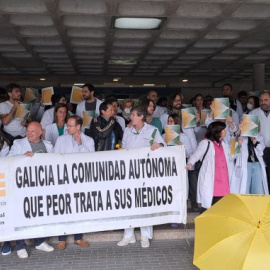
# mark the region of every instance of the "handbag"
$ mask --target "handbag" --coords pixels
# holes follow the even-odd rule
[[[208,140],[208,145],[206,151],[203,156],[202,160],[200,160],[195,163],[194,170],[197,171],[198,174],[199,172],[205,157],[209,149],[210,142]]]

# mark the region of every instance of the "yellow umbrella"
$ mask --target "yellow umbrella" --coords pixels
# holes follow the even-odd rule
[[[245,195],[229,194],[195,219],[195,243],[194,258],[193,262],[199,269],[206,270],[270,270],[270,196],[266,195]]]

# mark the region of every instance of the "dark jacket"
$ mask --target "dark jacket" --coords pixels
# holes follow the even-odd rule
[[[112,118],[108,121],[104,118],[101,116],[100,116],[93,118],[93,119],[91,123],[90,128],[91,129],[85,130],[85,134],[93,138],[93,139],[95,143],[95,151],[101,151],[112,150],[112,132],[114,132],[115,139],[113,149],[116,149],[115,145],[121,141],[123,136],[123,132],[121,126],[117,123],[115,119]]]

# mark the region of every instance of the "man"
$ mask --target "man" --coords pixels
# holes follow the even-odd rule
[[[67,153],[75,153],[90,152],[94,152],[94,143],[93,139],[89,137],[82,133],[82,120],[78,115],[73,115],[68,119],[67,124],[67,134],[65,135],[59,136],[56,142],[54,149],[54,153],[64,154]],[[89,245],[87,241],[83,240],[82,234],[74,234],[74,244],[78,245],[81,247],[88,247]],[[62,250],[66,248],[66,235],[62,236],[59,236],[59,242],[57,246],[58,250]]]
[[[110,98],[106,100],[108,102],[112,104],[114,110],[114,114],[113,116],[119,124],[121,127],[123,131],[124,132],[126,124],[125,126],[125,119],[121,116],[118,115],[119,102],[118,101],[116,98]]]
[[[95,145],[95,150],[98,151],[114,150],[116,145],[120,141],[122,140],[123,132],[121,127],[114,117],[113,117],[115,113],[114,108],[110,101],[106,101],[101,104],[99,108],[100,112],[100,115],[91,120],[90,130],[86,130],[86,134],[94,139]]]
[[[42,140],[41,137],[42,133],[42,129],[41,125],[37,122],[31,122],[28,126],[26,134],[26,138],[15,140],[13,145],[8,155],[9,156],[21,155],[23,154],[27,157],[32,157],[36,153],[49,153],[53,152],[53,147],[51,143],[47,141]],[[44,238],[38,238],[34,240],[36,249],[41,250],[46,252],[50,252],[54,250],[54,248],[47,244]],[[17,254],[19,258],[27,258],[28,254],[26,248],[26,243],[22,240],[18,240],[16,243]],[[11,253],[11,247],[9,242],[5,242],[2,249],[2,255],[7,255]]]
[[[227,83],[222,86],[222,93],[223,97],[229,97],[230,101],[231,107],[238,115],[239,119],[241,119],[243,114],[243,110],[240,101],[233,99],[233,94],[232,85],[228,83]],[[237,122],[236,124],[238,124]]]
[[[91,84],[85,84],[82,88],[82,96],[84,101],[83,101],[77,105],[76,114],[77,115],[81,117],[83,117],[83,111],[95,111],[95,115],[99,115],[99,107],[102,102],[98,99],[94,97],[95,91],[95,89],[93,85]]]
[[[264,157],[263,155],[266,166],[266,168],[268,183],[268,187],[270,187],[270,93],[266,91],[262,92],[259,98],[260,106],[260,108],[255,109],[250,112],[249,114],[258,116],[260,125],[260,133],[264,136],[265,142]]]
[[[153,117],[156,118],[160,118],[163,114],[167,112],[167,108],[162,107],[158,105],[156,105],[158,100],[158,95],[156,91],[154,90],[150,90],[147,94],[147,99],[149,99],[153,101],[156,107],[155,108],[155,112],[154,110]]]
[[[3,126],[4,135],[8,138],[11,143],[16,139],[19,139],[25,137],[26,129],[25,124],[26,126],[26,122],[15,118],[16,112],[19,106],[20,106],[21,97],[21,93],[20,86],[17,84],[13,83],[8,85],[6,90],[9,98],[7,101],[0,103],[0,118],[2,122]]]
[[[148,113],[145,107],[139,106],[135,106],[131,111],[131,127],[127,127],[125,130],[122,142],[122,148],[127,149],[140,148],[145,147],[149,147],[153,150],[155,150],[166,145],[158,130],[154,127],[145,123],[146,118]],[[150,245],[149,239],[152,239],[153,233],[153,227],[151,226],[140,227],[141,231],[141,247],[148,248]],[[134,232],[134,228],[128,228],[124,230],[124,235],[121,241],[116,244],[119,246],[125,246],[131,243],[135,243],[136,240]]]
[[[51,98],[52,106],[53,107],[45,111],[43,115],[40,123],[41,123],[43,129],[45,129],[47,125],[49,125],[53,123],[54,121],[54,108],[59,104],[66,104],[66,99],[65,95],[55,94],[53,94]]]
[[[241,104],[243,111],[244,112],[248,111],[247,110],[247,105],[248,95],[246,91],[240,91],[238,94],[238,99]]]

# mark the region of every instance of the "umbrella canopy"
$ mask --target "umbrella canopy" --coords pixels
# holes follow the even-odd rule
[[[264,195],[245,195],[229,194],[195,219],[195,247],[193,264],[203,270],[241,270],[270,270],[270,196]]]

